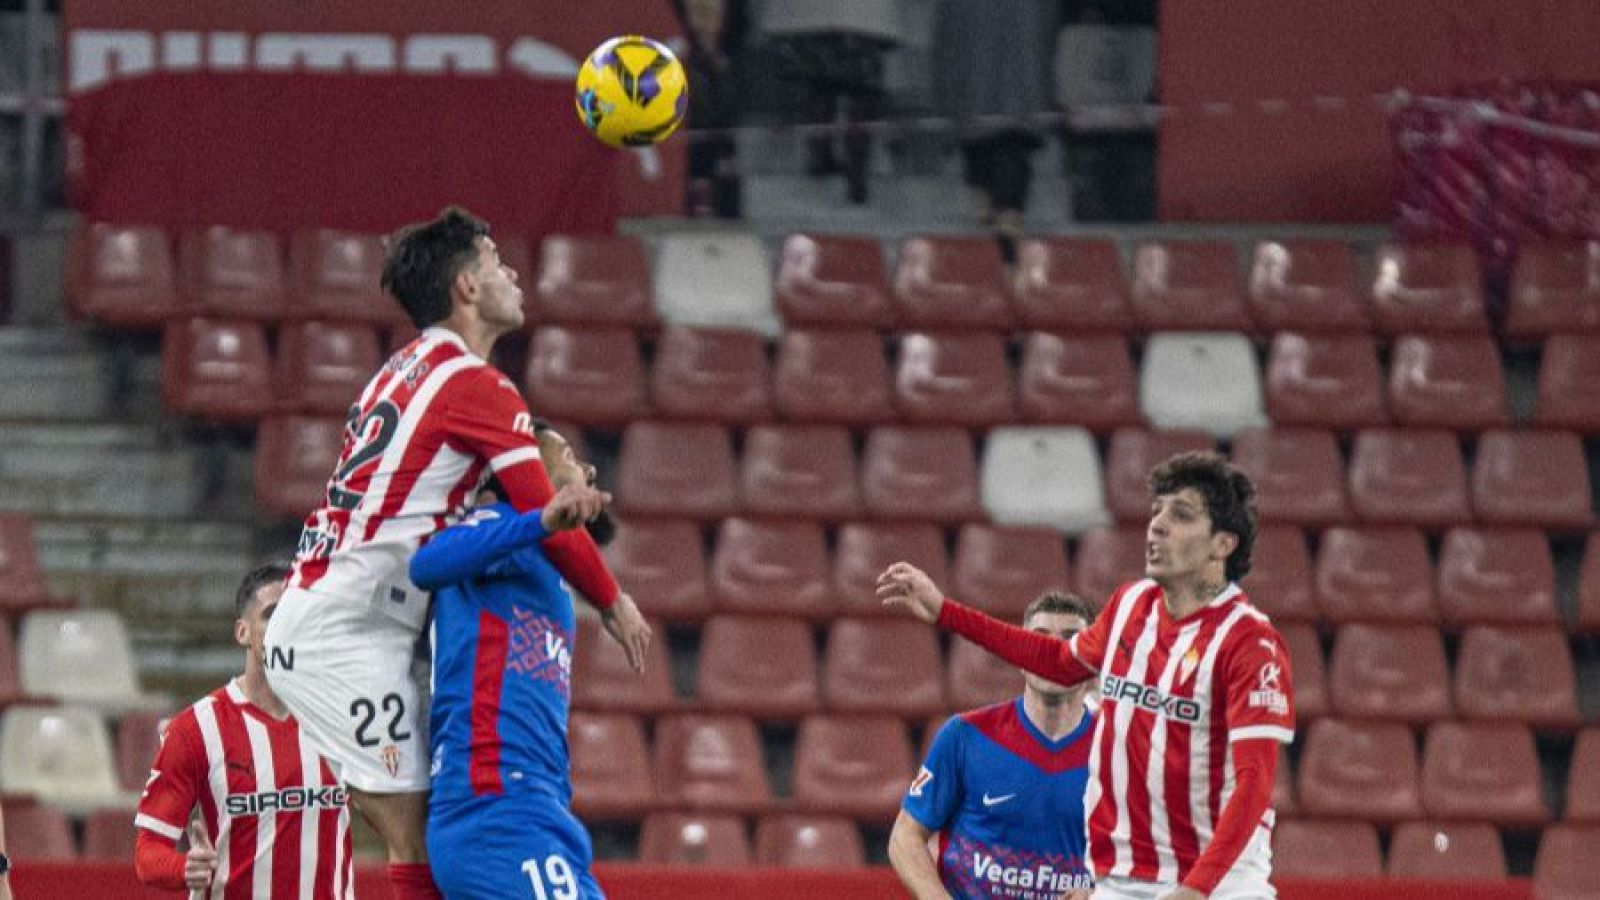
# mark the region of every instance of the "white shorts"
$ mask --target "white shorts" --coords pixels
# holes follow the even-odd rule
[[[1208,896],[1208,900],[1273,900],[1277,893],[1270,883],[1271,863],[1271,830],[1264,825],[1258,827],[1254,835],[1227,874]],[[1176,882],[1155,882],[1108,876],[1097,881],[1091,900],[1157,900],[1179,886]]]
[[[367,598],[337,597],[314,590],[291,588],[284,592],[263,636],[267,681],[298,721],[301,729],[345,785],[371,793],[414,793],[429,789],[428,722],[430,657],[426,632],[391,614],[377,589]]]

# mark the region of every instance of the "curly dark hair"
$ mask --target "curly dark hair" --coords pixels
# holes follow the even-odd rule
[[[1148,486],[1152,498],[1192,487],[1203,497],[1213,530],[1227,532],[1236,536],[1238,544],[1225,562],[1225,575],[1231,581],[1239,581],[1249,573],[1257,522],[1254,486],[1247,475],[1219,454],[1212,452],[1192,452],[1177,455],[1156,466],[1149,475]]]
[[[429,327],[449,317],[452,308],[451,286],[462,269],[474,261],[479,251],[477,240],[488,235],[489,225],[459,207],[448,207],[434,220],[406,226],[392,236],[379,284],[400,303],[417,329]]]

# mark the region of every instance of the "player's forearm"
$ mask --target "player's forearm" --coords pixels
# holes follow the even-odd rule
[[[1234,790],[1220,815],[1211,840],[1183,881],[1184,885],[1208,896],[1232,867],[1253,836],[1270,804],[1278,747],[1277,742],[1269,739],[1250,739],[1231,742],[1236,780]]]
[[[1052,637],[1008,624],[947,598],[942,607],[937,623],[939,627],[960,635],[1018,667],[1064,686],[1070,686],[1094,677],[1094,672],[1081,663],[1073,656],[1067,643]]]
[[[888,853],[891,864],[903,884],[916,900],[946,900],[949,896],[942,883],[928,848],[928,840],[931,833],[903,810],[899,815],[890,835]]]
[[[606,566],[598,548],[589,534],[581,530],[569,530],[546,538],[542,543],[546,556],[566,580],[599,609],[606,610],[614,604],[620,589]],[[521,512],[543,507],[555,493],[542,464],[526,462],[496,472],[513,506]]]
[[[169,839],[160,837],[140,828],[137,832],[134,859],[136,875],[142,883],[160,889],[181,891],[186,889],[185,874],[186,855],[177,851],[176,844]]]
[[[491,566],[517,551],[533,545],[548,536],[541,520],[542,508],[530,512],[492,518],[475,517],[470,524],[457,525],[435,535],[413,555],[409,574],[412,582],[427,591],[482,576]]]

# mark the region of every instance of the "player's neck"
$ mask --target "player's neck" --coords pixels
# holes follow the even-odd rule
[[[1182,618],[1196,612],[1210,603],[1227,588],[1228,582],[1221,572],[1208,572],[1197,576],[1175,580],[1171,583],[1157,580],[1162,589],[1163,602],[1168,613],[1174,619]]]
[[[1056,698],[1047,698],[1030,689],[1025,689],[1023,695],[1023,711],[1035,728],[1051,741],[1059,740],[1080,726],[1084,715],[1083,694],[1080,690],[1075,695]]]
[[[271,689],[266,680],[264,670],[258,662],[248,658],[244,673],[239,676],[238,681],[241,691],[248,702],[277,719],[285,719],[289,714],[287,708]]]
[[[494,344],[505,331],[497,326],[456,313],[438,325],[457,334],[467,346],[468,350],[481,359],[489,360]]]

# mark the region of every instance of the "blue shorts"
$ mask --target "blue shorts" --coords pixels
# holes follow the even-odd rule
[[[434,881],[448,900],[506,900],[513,897],[534,900],[604,900],[604,894],[590,871],[593,857],[592,844],[585,828],[558,799],[538,792],[481,797],[459,802],[430,804],[426,841]]]

